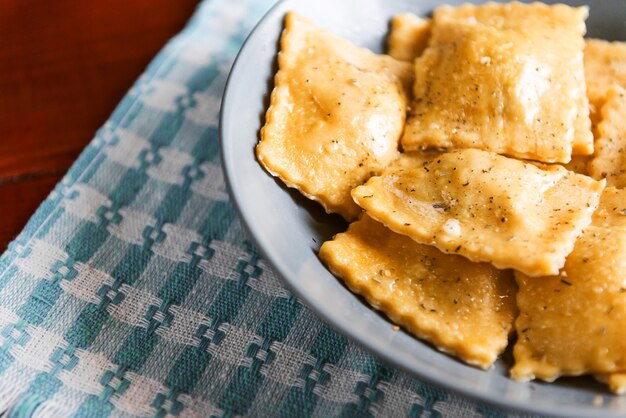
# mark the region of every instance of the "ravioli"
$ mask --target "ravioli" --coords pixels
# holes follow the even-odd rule
[[[516,272],[516,277],[519,287],[517,302],[520,312],[516,322],[518,338],[514,348],[515,363],[510,375],[516,380],[527,380],[535,378],[551,381],[562,375],[578,375],[588,373],[603,373],[626,369],[626,290],[623,273],[626,268],[626,229],[588,226],[577,242],[573,252],[568,257],[562,274],[548,277],[532,278]]]
[[[481,150],[465,149],[446,153],[430,158],[415,157],[417,168],[391,167],[380,176],[373,177],[363,185],[354,189],[351,196],[369,215],[397,233],[404,234],[423,244],[433,245],[445,252],[460,254],[475,262],[489,262],[499,268],[514,268],[532,276],[557,274],[574,245],[576,238],[591,221],[592,214],[598,205],[604,182],[571,172],[558,165],[539,167],[535,165]]]
[[[600,110],[604,102],[609,89],[613,84],[617,84],[626,89],[626,43],[622,42],[609,42],[604,40],[594,39],[588,39],[586,43],[584,51],[584,62],[587,91],[590,107],[590,116],[595,125],[598,122]]]
[[[608,228],[616,229],[621,228],[626,229],[626,189],[619,189],[612,187],[607,187],[602,193],[600,205],[594,214],[592,225]],[[622,395],[626,393],[626,372],[618,372],[614,373],[596,374],[596,378],[607,385],[614,394]]]
[[[430,36],[430,28],[431,24],[430,19],[423,19],[411,13],[403,13],[394,17],[391,22],[391,29],[388,38],[388,55],[399,60],[413,62],[415,58],[419,57],[425,49],[428,43]]]
[[[626,229],[626,189],[618,189],[614,187],[606,187],[603,192],[600,199],[600,203],[592,218],[592,225],[595,226],[607,228],[622,228]]]
[[[327,212],[337,212],[350,221],[361,212],[350,196],[350,190],[365,181],[374,172],[379,171],[398,156],[398,142],[405,122],[407,98],[406,92],[412,81],[411,65],[386,56],[377,55],[318,28],[301,16],[291,13],[286,16],[285,29],[281,38],[281,51],[278,58],[279,70],[276,75],[265,125],[261,131],[261,139],[256,149],[258,159],[268,172],[280,178],[286,185],[297,189],[306,196],[321,203]]]
[[[365,214],[362,219],[351,224],[347,232],[336,235],[332,241],[325,242],[321,247],[319,255],[333,273],[341,278],[351,290],[363,296],[375,308],[383,312],[396,323],[404,327],[413,334],[432,343],[439,349],[457,356],[467,363],[483,368],[489,368],[506,346],[516,311],[514,299],[516,288],[511,271],[501,271],[485,263],[473,263],[460,256],[444,254],[433,247],[419,244],[407,237],[394,233]]]
[[[527,380],[536,377],[550,381],[562,375],[575,375],[587,373],[596,373],[598,379],[606,383],[613,392],[622,393],[626,388],[626,373],[605,373],[623,368],[622,364],[625,360],[616,360],[625,346],[619,341],[625,338],[626,312],[626,284],[623,279],[622,269],[626,263],[626,190],[606,187],[601,196],[600,203],[592,218],[592,223],[577,242],[574,251],[568,256],[565,267],[558,276],[543,278],[529,278],[520,273],[515,273],[520,288],[517,298],[521,313],[515,323],[519,338],[514,350],[516,362],[511,375],[518,380]]]
[[[595,144],[595,154],[588,166],[589,174],[596,179],[606,178],[608,185],[621,188],[626,186],[626,91],[615,84],[608,90],[605,103],[602,108],[600,122],[597,126],[597,138]]]
[[[401,143],[405,150],[433,147],[452,148],[477,148],[521,158],[547,162],[569,162],[572,154],[592,154],[593,142],[586,94],[583,59],[586,8],[572,8],[564,5],[524,4],[515,2],[506,4],[488,3],[482,6],[466,5],[455,8],[444,6],[434,12],[431,38],[428,47],[415,63],[416,79],[410,113]]]

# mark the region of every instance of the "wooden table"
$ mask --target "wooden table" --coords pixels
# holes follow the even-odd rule
[[[180,30],[191,15],[198,0],[76,0],[37,1],[33,0],[1,0],[0,8],[0,253],[22,228],[39,204],[56,184],[145,67],[167,40]]]

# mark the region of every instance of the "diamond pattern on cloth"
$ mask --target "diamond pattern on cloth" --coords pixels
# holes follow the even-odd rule
[[[101,417],[360,416],[502,416],[498,410],[462,399],[389,367],[327,327],[283,287],[242,230],[226,192],[218,155],[217,124],[222,92],[231,63],[252,26],[272,4],[273,0],[204,0],[185,29],[162,49],[63,179],[43,203],[0,260],[0,413],[23,417]]]

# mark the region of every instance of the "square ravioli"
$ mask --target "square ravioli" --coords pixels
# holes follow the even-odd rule
[[[516,277],[519,287],[517,302],[520,313],[516,321],[518,339],[514,348],[515,363],[510,375],[516,380],[527,380],[535,378],[551,381],[562,375],[579,375],[589,373],[602,373],[626,370],[626,284],[623,277],[626,266],[626,231],[622,228],[607,228],[589,225],[578,240],[573,252],[568,256],[565,266],[560,274],[547,277],[535,278],[516,272]]]
[[[430,19],[423,19],[411,13],[403,13],[393,17],[391,24],[391,29],[388,38],[388,54],[394,58],[400,60],[413,62],[416,58],[420,56],[427,46],[430,35],[430,29],[431,23]]]
[[[617,84],[626,89],[626,43],[622,42],[609,42],[604,40],[594,39],[590,39],[586,41],[584,52],[584,59],[585,75],[587,87],[587,95],[589,100],[591,120],[596,124],[598,121],[600,110],[604,102],[609,89],[613,84]]]
[[[592,225],[606,228],[621,229],[626,230],[626,189],[619,189],[612,187],[606,187],[601,196],[600,204],[593,216]],[[613,393],[621,395],[626,393],[626,372],[617,372],[615,373],[603,373],[594,375],[598,380],[606,384]]]
[[[596,128],[597,136],[595,143],[595,153],[588,166],[589,175],[597,179],[606,178],[608,185],[621,188],[626,187],[626,90],[614,84],[607,93],[605,102],[602,107],[600,121]]]
[[[341,278],[351,290],[363,296],[375,308],[383,312],[396,323],[404,327],[413,334],[430,342],[442,351],[456,355],[465,362],[483,368],[489,368],[507,345],[509,335],[516,312],[514,297],[516,288],[511,271],[501,271],[488,264],[471,262],[460,256],[445,254],[430,246],[420,245],[407,237],[394,233],[365,214],[362,219],[351,224],[347,232],[336,235],[332,241],[325,242],[321,247],[319,255],[333,273]]]
[[[600,205],[593,215],[592,225],[607,228],[619,229],[620,228],[626,229],[626,189],[617,189],[614,187],[607,187],[602,194],[600,201]],[[615,373],[602,373],[596,374],[596,379],[608,386],[611,391],[617,395],[622,395],[626,393],[626,372],[619,372]]]
[[[524,4],[515,2],[506,4],[488,3],[482,6],[466,5],[455,8],[444,6],[434,12],[431,38],[428,47],[415,63],[416,80],[410,114],[401,143],[405,151],[428,147],[457,148],[477,148],[521,158],[547,162],[569,162],[572,154],[592,154],[593,142],[585,84],[583,58],[586,8],[572,8],[564,5]]]
[[[499,268],[514,268],[532,276],[557,274],[574,245],[576,238],[591,221],[592,214],[598,205],[604,182],[571,172],[558,165],[541,167],[481,150],[464,149],[422,159],[414,154],[415,167],[407,168],[409,156],[396,168],[392,165],[380,176],[372,177],[367,183],[354,189],[352,194],[356,202],[372,217],[396,232],[409,236],[419,243],[433,245],[445,252],[462,255],[476,262],[489,262]]]
[[[350,197],[350,190],[365,181],[374,172],[379,171],[398,156],[398,142],[405,122],[407,98],[406,90],[412,81],[411,65],[355,46],[349,42],[318,28],[306,19],[290,12],[286,18],[285,29],[281,38],[281,50],[278,58],[279,70],[276,75],[265,125],[261,131],[261,139],[256,149],[258,159],[268,172],[280,178],[287,186],[296,188],[307,197],[321,203],[327,212],[335,212],[350,220],[356,218],[360,211]]]

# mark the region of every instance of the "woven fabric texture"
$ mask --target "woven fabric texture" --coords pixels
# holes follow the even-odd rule
[[[229,68],[247,33],[271,5],[272,0],[205,0],[183,32],[169,42],[129,92],[74,165],[0,260],[0,413],[18,417],[114,417],[331,416],[497,417],[505,415],[496,409],[459,398],[387,366],[323,324],[279,283],[273,272],[245,235],[226,193],[218,155],[217,124],[220,101]]]

